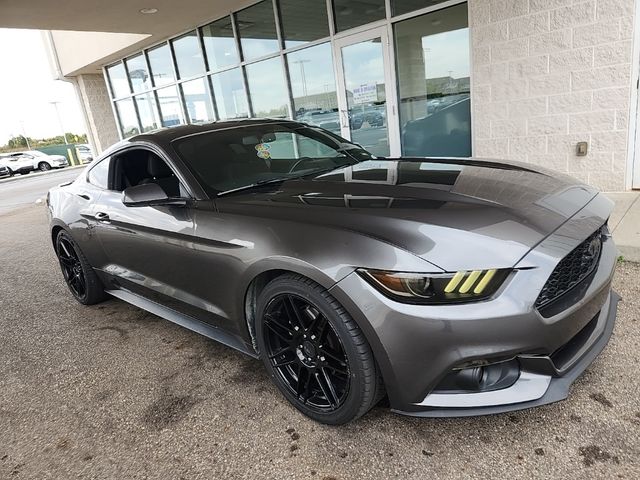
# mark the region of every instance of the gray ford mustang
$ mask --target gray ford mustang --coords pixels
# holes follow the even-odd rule
[[[522,164],[469,159],[376,158],[362,148],[320,128],[289,121],[253,119],[176,127],[134,137],[110,148],[73,182],[50,190],[47,200],[51,237],[65,281],[74,297],[83,304],[93,304],[114,296],[262,360],[277,387],[296,408],[319,422],[338,425],[360,417],[386,396],[393,412],[418,416],[462,416],[504,412],[546,404],[566,398],[570,386],[602,350],[613,332],[618,297],[610,290],[617,254],[606,224],[613,204],[591,187],[557,173]]]

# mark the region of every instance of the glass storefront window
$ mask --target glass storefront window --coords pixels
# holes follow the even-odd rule
[[[137,117],[132,98],[127,98],[127,99],[116,101],[115,104],[121,128],[121,132],[123,139],[140,133],[138,125]]]
[[[154,98],[152,93],[145,93],[147,94],[138,95],[134,97],[138,111],[139,116],[142,129],[142,133],[159,128],[158,127],[157,112]]]
[[[162,126],[165,127],[178,125],[184,123],[177,90],[176,86],[170,86],[157,90],[158,101]]]
[[[420,9],[433,6],[443,2],[445,0],[391,0],[391,4],[392,16],[395,16],[414,11]]]
[[[239,59],[230,16],[219,20],[202,27],[201,32],[208,64],[210,70],[215,70],[238,63]]]
[[[236,13],[236,23],[240,38],[243,55],[244,60],[248,60],[264,56],[278,51],[279,47],[277,37],[273,5],[271,0],[263,0],[263,1]]]
[[[357,3],[352,0],[333,0],[334,15],[336,31],[340,32],[346,30],[385,18],[386,14],[385,5],[385,0],[358,0]]]
[[[149,74],[144,55],[140,54],[130,58],[125,61],[129,77],[134,94],[135,93],[148,90],[151,88]]]
[[[287,117],[287,111],[288,97],[280,56],[246,66],[247,77],[249,90],[254,116],[259,117]]]
[[[298,0],[279,0],[280,10],[279,8],[282,27],[282,33],[285,43],[285,48],[291,48],[305,43],[311,41],[320,39],[329,36],[329,26],[326,3],[321,0],[316,0],[308,2],[301,2]]]
[[[470,92],[469,73],[469,35],[467,9],[466,3],[394,24],[397,74],[400,103],[399,109],[402,135],[402,153],[411,156],[471,156]]]
[[[130,89],[125,69],[121,62],[106,69],[110,84],[113,97],[117,98],[130,95]]]
[[[294,118],[300,121],[319,126],[340,135],[340,122],[337,101],[336,88],[332,56],[332,51],[330,43],[326,43],[287,54],[287,59],[292,92],[293,96]]]
[[[153,80],[155,86],[162,86],[174,82],[175,78],[174,69],[171,58],[170,49],[167,44],[148,50],[147,54],[149,60],[149,64]]]
[[[380,37],[360,42],[342,48],[342,59],[346,91],[351,139],[376,156],[387,156],[390,152],[386,112],[386,91],[382,41]]]
[[[197,34],[194,30],[172,41],[173,48],[176,61],[179,78],[187,78],[204,73],[205,66]]]
[[[219,118],[224,119],[248,117],[248,108],[247,101],[242,74],[239,68],[226,71],[212,75],[211,79]]]
[[[186,111],[189,123],[201,123],[213,120],[214,116],[208,87],[205,78],[201,78],[191,81],[182,83],[181,87],[185,101]]]

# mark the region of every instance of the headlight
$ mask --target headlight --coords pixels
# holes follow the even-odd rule
[[[368,282],[388,297],[401,302],[416,304],[441,304],[471,302],[485,299],[491,296],[505,280],[511,269],[499,269],[463,271],[447,274],[424,274],[360,269],[356,271]]]

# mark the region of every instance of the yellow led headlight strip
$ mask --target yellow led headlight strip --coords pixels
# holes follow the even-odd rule
[[[490,270],[477,270],[469,272],[465,271],[459,271],[454,275],[446,286],[444,290],[445,293],[452,293],[458,291],[458,293],[467,294],[473,287],[473,294],[481,294],[485,289],[498,270],[492,269]]]

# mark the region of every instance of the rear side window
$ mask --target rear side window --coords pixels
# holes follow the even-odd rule
[[[89,171],[88,178],[89,183],[100,188],[104,189],[108,189],[109,170],[110,162],[110,157],[101,161],[97,164]]]

